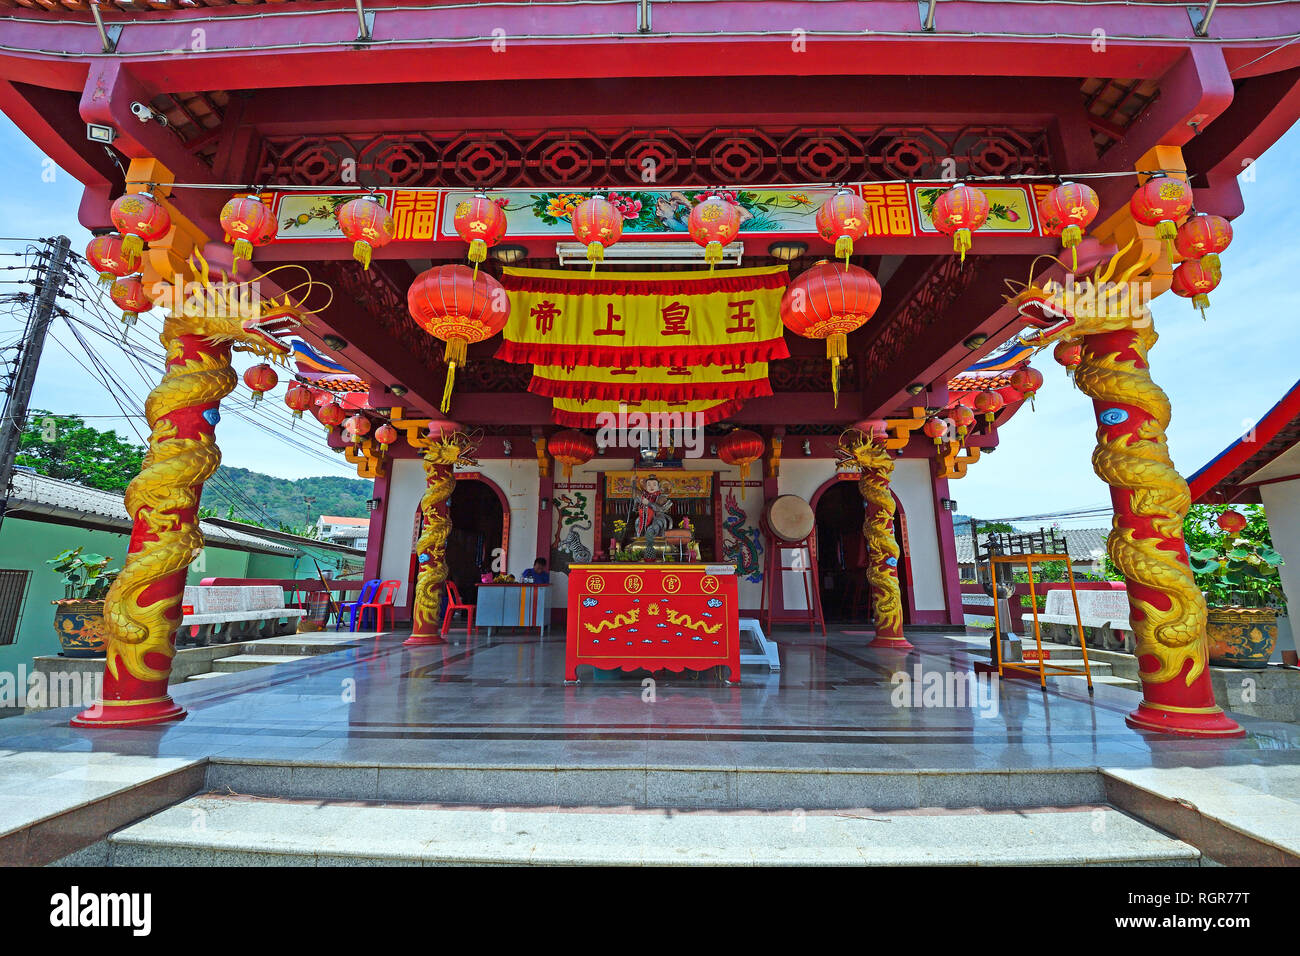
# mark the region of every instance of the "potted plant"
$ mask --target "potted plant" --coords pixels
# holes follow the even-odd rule
[[[109,569],[112,558],[94,554],[85,554],[82,547],[65,551],[45,562],[64,579],[65,598],[53,602],[55,609],[54,627],[62,644],[62,656],[83,658],[104,656],[105,651],[103,620],[104,598],[120,569]]]
[[[1262,507],[1246,507],[1249,517],[1233,510],[1218,516],[1204,506],[1196,506],[1188,520],[1199,523],[1189,536],[1189,561],[1209,608],[1207,624],[1210,663],[1217,666],[1258,669],[1266,667],[1278,640],[1277,613],[1284,605],[1278,570],[1283,560],[1272,547]]]

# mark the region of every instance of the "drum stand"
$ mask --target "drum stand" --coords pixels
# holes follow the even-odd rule
[[[790,542],[778,538],[769,531],[766,536],[768,543],[760,609],[764,626],[770,631],[773,623],[808,623],[812,634],[819,624],[824,638],[826,632],[817,571],[815,533],[799,542]],[[805,610],[782,610],[779,614],[773,610],[771,604],[774,594],[776,574],[797,571],[803,584],[805,597]],[[786,550],[795,552],[791,564],[785,564],[781,556]],[[784,594],[784,578],[782,578],[782,589]]]

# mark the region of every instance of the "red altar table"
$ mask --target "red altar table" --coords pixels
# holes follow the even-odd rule
[[[569,569],[565,680],[577,680],[576,667],[585,664],[599,669],[646,670],[702,670],[716,666],[728,666],[733,683],[740,680],[737,580],[732,566],[699,564],[628,564],[571,565]]]

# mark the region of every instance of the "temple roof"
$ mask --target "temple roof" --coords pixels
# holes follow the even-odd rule
[[[1250,429],[1192,475],[1189,482],[1193,500],[1198,503],[1259,503],[1259,485],[1300,476],[1300,380]]]

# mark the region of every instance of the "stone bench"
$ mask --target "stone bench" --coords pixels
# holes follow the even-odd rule
[[[1081,619],[1089,645],[1113,650],[1134,651],[1134,643],[1129,620],[1129,606],[1126,590],[1077,590],[1079,616],[1077,620],[1070,590],[1065,588],[1047,591],[1045,609],[1038,617],[1043,637],[1062,643],[1078,644],[1077,625]],[[1033,619],[1031,611],[1022,617],[1025,632],[1031,632]]]
[[[299,619],[307,615],[303,609],[284,607],[284,590],[277,586],[187,586],[184,590],[182,623],[177,635],[177,646],[204,646],[286,635],[296,631]]]

